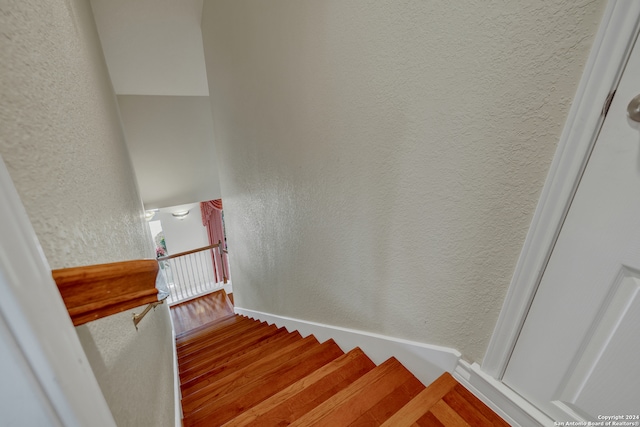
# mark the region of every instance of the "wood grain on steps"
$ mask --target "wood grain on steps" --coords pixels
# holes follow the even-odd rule
[[[255,405],[283,389],[344,354],[332,339],[318,346],[298,354],[296,357],[283,359],[283,363],[253,381],[238,387],[232,392],[227,393],[184,419],[184,427],[191,427],[195,426],[200,427],[221,425]]]
[[[197,328],[192,330],[186,331],[176,336],[176,345],[178,348],[188,344],[189,341],[197,340],[208,333],[226,325],[245,321],[237,316],[228,316],[217,321],[204,324]]]
[[[237,333],[243,331],[254,330],[267,325],[254,322],[252,323],[246,322],[239,322],[222,328],[218,331],[210,331],[205,334],[192,337],[183,344],[177,347],[179,357],[181,358],[194,350],[205,347],[209,347],[222,340],[226,337],[238,336]]]
[[[229,339],[229,341],[216,346],[204,348],[186,355],[179,359],[179,363],[184,363],[198,358],[200,354],[205,353],[213,348],[214,352],[209,352],[209,362],[221,360],[228,355],[232,356],[241,352],[245,349],[259,345],[265,340],[269,340],[273,337],[287,331],[283,329],[278,329],[273,326],[268,328],[261,328]]]
[[[219,290],[196,299],[178,304],[171,307],[172,318],[177,336],[184,331],[187,331],[225,316],[234,315],[233,305],[231,301],[223,290]]]
[[[332,340],[321,344],[312,337],[302,338],[298,332],[292,333],[240,316],[229,317],[222,313],[219,320],[212,321],[208,314],[206,324],[180,334],[178,347],[185,427],[232,426],[317,425],[338,426],[451,426],[508,427],[506,423],[447,373],[426,388],[393,358],[377,367],[357,348],[345,355]],[[186,362],[191,364],[187,371],[182,367]],[[183,313],[192,312],[184,308]]]
[[[257,328],[245,328],[232,335],[221,336],[219,340],[215,340],[207,341],[208,345],[204,346],[197,346],[191,347],[187,353],[185,353],[178,357],[179,363],[193,363],[210,353],[215,354],[215,352],[229,348],[244,341],[245,337],[253,338],[255,335],[262,336],[276,333],[278,329],[275,325],[269,326],[259,324]]]
[[[364,375],[346,388],[328,399],[292,423],[291,426],[329,425],[346,426],[355,421],[396,388],[414,376],[393,357]]]
[[[184,332],[176,336],[176,343],[177,347],[181,347],[188,343],[189,341],[196,340],[209,333],[227,325],[237,323],[244,322],[245,318],[236,315],[223,318],[217,321],[205,324],[195,329]]]
[[[244,345],[236,342],[234,346],[227,346],[223,343],[217,343],[207,349],[203,349],[190,354],[178,360],[180,367],[179,372],[185,374],[199,368],[203,364],[211,365],[212,360],[211,356],[212,352],[220,351],[220,356],[222,353],[233,352],[232,354],[238,353],[238,348],[243,349]],[[251,343],[258,344],[271,336],[278,334],[278,329],[269,327],[265,329],[261,335],[255,340],[252,339]],[[191,373],[187,376],[191,377]]]
[[[403,425],[411,425],[420,419],[430,408],[447,394],[457,383],[453,377],[448,374],[444,374],[431,384],[385,422],[383,426],[393,427]]]
[[[390,392],[383,398],[349,425],[350,426],[359,426],[364,427],[381,425],[385,421],[426,387],[416,378],[412,376],[401,385]]]
[[[348,353],[341,356],[253,407],[230,421],[229,426],[260,426],[287,425],[349,385],[361,376],[376,366],[358,347]]]
[[[298,332],[291,334],[280,328],[275,334],[266,337],[257,341],[253,340],[249,345],[238,346],[231,349],[223,349],[218,356],[218,354],[212,357],[212,359],[207,362],[196,366],[191,369],[184,372],[181,376],[181,384],[185,384],[206,373],[208,369],[220,363],[224,363],[253,349],[253,348],[268,344],[273,341],[281,339],[286,336],[288,340],[281,342],[285,345],[302,338]]]
[[[290,360],[293,355],[320,346],[314,336],[310,336],[286,346],[274,353],[268,355],[257,362],[236,371],[232,374],[211,383],[188,396],[183,397],[182,402],[183,408],[185,412],[190,413],[195,411],[210,402],[215,398],[228,394],[234,393],[237,388],[253,381],[277,367],[286,360]]]
[[[450,374],[445,372],[444,374],[386,421],[382,426],[394,427],[399,426],[456,426],[487,427],[491,426],[508,427],[507,423],[470,392],[456,381]]]
[[[205,329],[197,334],[191,335],[177,347],[180,351],[182,353],[202,342],[208,342],[212,343],[219,341],[225,337],[232,336],[237,333],[248,329],[257,328],[262,325],[267,326],[264,324],[246,319],[227,324],[217,326],[212,330]]]
[[[458,383],[454,387],[448,394],[444,396],[443,400],[467,421],[470,425],[474,426],[487,427],[491,426],[510,427],[507,423],[492,410],[462,385]]]
[[[182,394],[183,398],[190,395],[203,388],[245,367],[257,362],[271,354],[279,351],[284,347],[294,343],[303,339],[299,335],[286,333],[281,335],[278,339],[271,341],[264,345],[255,347],[250,351],[245,352],[244,354],[230,359],[224,363],[220,363],[212,364],[209,371],[188,381],[181,385]]]
[[[264,324],[257,324],[262,326],[231,337],[224,341],[224,347],[230,347],[236,345],[236,343],[241,343],[251,338],[255,335],[262,335],[266,330],[278,328],[274,325],[268,326]],[[212,347],[212,343],[210,339],[214,337],[213,333],[209,338],[209,335],[205,336],[200,339],[193,341],[186,345],[185,345],[178,349],[178,354],[179,360],[194,352],[208,347]]]

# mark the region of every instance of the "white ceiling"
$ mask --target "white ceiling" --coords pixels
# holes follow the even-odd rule
[[[212,120],[201,30],[201,19],[203,0],[90,0],[106,62],[119,105],[125,136],[145,208],[158,208],[221,198]]]
[[[90,0],[106,61],[116,94],[123,95],[150,95],[209,96],[202,41],[201,30],[201,16],[203,0]]]

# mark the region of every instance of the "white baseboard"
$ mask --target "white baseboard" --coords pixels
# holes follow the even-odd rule
[[[235,307],[235,313],[285,328],[290,332],[297,331],[303,336],[314,335],[321,343],[332,338],[343,351],[347,352],[359,346],[374,363],[379,364],[391,357],[395,357],[424,384],[428,385],[446,371],[453,373],[462,355],[456,350],[450,348],[431,345],[355,330],[311,322]]]
[[[173,319],[170,315],[172,330],[173,361],[174,381],[174,399],[175,421],[175,427],[183,427],[182,418],[183,418],[181,402],[181,394],[179,374],[178,361],[177,354],[176,339],[175,328],[173,324]]]
[[[303,336],[314,335],[321,343],[332,338],[345,353],[356,347],[360,347],[374,363],[379,364],[391,357],[395,357],[424,384],[428,385],[446,371],[450,373],[465,387],[510,424],[517,427],[554,426],[553,421],[508,387],[482,371],[478,363],[470,364],[462,359],[460,352],[451,348],[431,345],[350,329],[296,319],[235,307],[235,313],[285,328],[290,332],[297,331]]]
[[[453,375],[456,379],[460,383],[499,415],[512,426],[525,427],[554,426],[554,422],[544,414],[519,395],[504,384],[498,381],[481,370],[480,366],[476,363],[472,364],[460,359]]]

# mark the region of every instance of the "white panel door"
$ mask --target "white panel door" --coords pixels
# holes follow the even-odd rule
[[[636,43],[568,214],[503,378],[503,382],[557,421],[588,420],[601,421],[603,416],[628,416],[630,422],[640,422],[636,417],[640,415],[640,124],[627,117],[627,106],[630,100],[640,93],[640,43]]]

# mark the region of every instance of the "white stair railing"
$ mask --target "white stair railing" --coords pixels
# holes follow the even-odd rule
[[[169,304],[174,304],[195,298],[202,295],[221,289],[228,280],[228,273],[223,254],[227,253],[221,242],[217,244],[158,258],[160,269],[169,288],[171,294],[167,299]],[[216,279],[216,268],[219,272]]]

